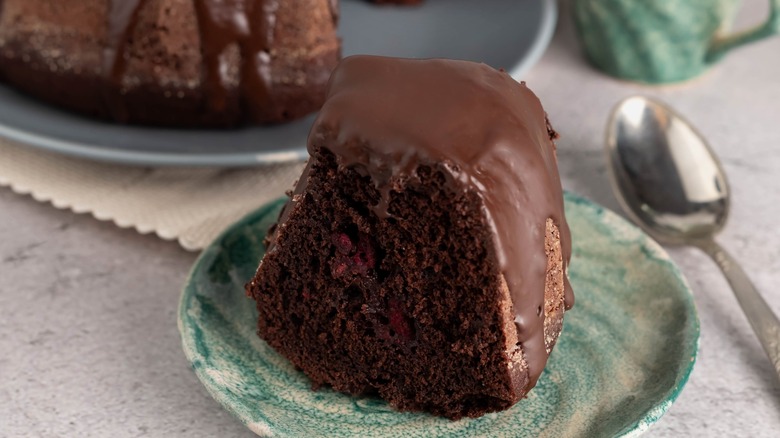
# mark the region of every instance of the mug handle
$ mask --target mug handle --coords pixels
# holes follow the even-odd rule
[[[732,49],[780,33],[780,0],[770,0],[770,14],[766,22],[754,28],[735,34],[723,37],[716,37],[711,45],[705,58],[708,63],[716,62]]]

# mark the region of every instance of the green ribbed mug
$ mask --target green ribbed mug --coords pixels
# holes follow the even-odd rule
[[[742,0],[573,0],[573,14],[582,45],[589,61],[597,68],[615,77],[646,83],[670,83],[683,81],[696,77],[734,48],[780,33],[780,0],[770,0],[771,8],[770,16],[763,24],[743,32],[729,34],[729,29],[739,10]]]

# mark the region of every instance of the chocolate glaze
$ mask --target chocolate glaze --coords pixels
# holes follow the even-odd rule
[[[310,133],[308,144],[310,154],[320,146],[323,132],[338,132],[338,140],[329,147],[343,165],[370,176],[382,195],[374,211],[381,217],[392,216],[392,194],[399,182],[414,184],[417,166],[444,163],[450,170],[453,181],[476,192],[484,200],[484,214],[493,231],[495,255],[512,297],[519,342],[529,367],[529,388],[535,384],[549,358],[544,339],[544,313],[536,311],[544,306],[545,276],[547,261],[544,249],[546,220],[551,217],[559,229],[565,271],[571,255],[571,237],[564,215],[563,198],[553,139],[557,134],[550,128],[539,100],[524,84],[518,84],[509,75],[482,64],[448,60],[412,60],[362,56],[354,56],[343,60],[331,77],[327,99]],[[565,308],[573,306],[573,294],[565,274]],[[305,172],[296,191],[300,191],[307,181]]]
[[[193,0],[197,16],[203,53],[205,90],[208,94],[207,103],[210,112],[218,113],[226,110],[231,99],[229,84],[229,50],[237,48],[241,58],[238,89],[238,99],[253,121],[262,121],[268,117],[268,110],[272,108],[271,79],[271,48],[273,43],[279,0]],[[120,97],[122,80],[125,75],[127,63],[126,45],[137,23],[138,16],[147,0],[109,0],[107,47],[104,52],[104,75],[108,86],[105,95],[106,105],[117,120],[127,120]],[[334,23],[337,19],[338,0],[329,0]]]
[[[206,87],[210,95],[209,102],[213,111],[222,111],[228,104],[228,50],[232,46],[237,46],[242,58],[240,73],[239,93],[252,119],[259,120],[263,112],[271,103],[270,86],[271,82],[270,49],[273,39],[276,11],[279,5],[277,0],[259,0],[231,3],[217,0],[204,0],[195,3],[204,55]]]

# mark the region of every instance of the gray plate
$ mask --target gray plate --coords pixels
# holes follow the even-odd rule
[[[498,68],[506,68],[517,79],[537,61],[548,44],[553,32],[557,13],[555,0],[428,0],[420,7],[376,7],[362,0],[342,0],[340,29],[344,54],[370,54],[418,58],[439,57],[480,61]],[[78,116],[24,96],[4,86],[0,86],[0,136],[32,146],[71,155],[99,160],[141,165],[180,165],[245,166],[294,160],[306,157],[306,138],[314,116],[285,125],[272,127],[254,127],[232,130],[183,130],[128,126],[102,122]]]

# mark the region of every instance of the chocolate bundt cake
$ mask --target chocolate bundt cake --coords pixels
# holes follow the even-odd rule
[[[564,312],[574,301],[565,273],[571,250],[553,140],[556,136],[536,95],[508,75],[481,64],[447,60],[412,60],[359,56],[344,59],[331,77],[328,96],[308,138],[310,160],[268,240],[268,250],[247,290],[259,309],[258,335],[310,377],[314,386],[327,385],[349,394],[377,394],[400,410],[425,411],[455,419],[505,409],[522,399],[539,378],[562,327]]]
[[[0,79],[28,93],[58,105],[92,115],[124,122],[163,125],[227,126],[243,122],[274,123],[294,119],[319,109],[323,101],[328,78],[340,55],[340,42],[336,34],[338,0],[247,0],[238,2],[211,0],[0,0]]]

